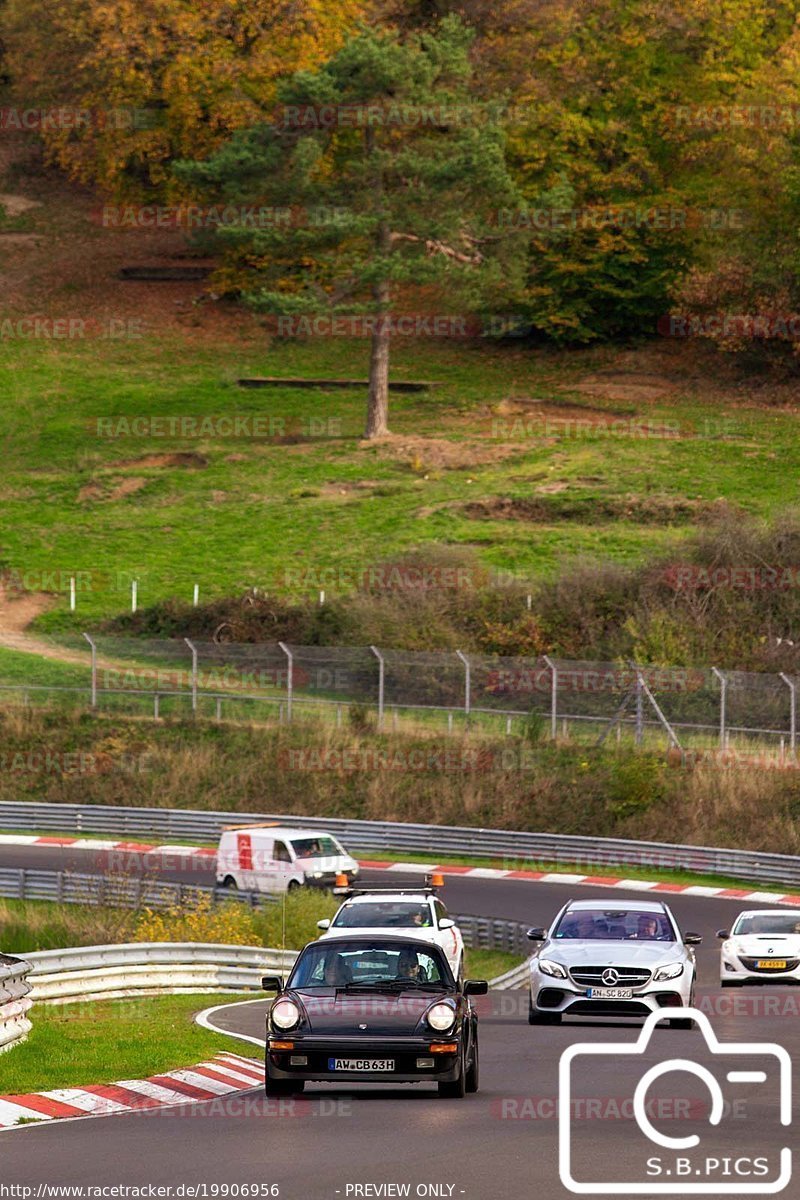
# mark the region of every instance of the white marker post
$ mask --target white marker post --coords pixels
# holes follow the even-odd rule
[[[131,610],[134,614],[137,610],[138,588],[138,580],[133,580],[131,584]]]
[[[193,590],[193,606],[197,608],[199,601],[199,584],[195,583]]]
[[[70,611],[74,612],[76,609],[76,581],[73,575],[70,579]]]

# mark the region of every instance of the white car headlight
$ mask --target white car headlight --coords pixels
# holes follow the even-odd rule
[[[280,1029],[287,1030],[297,1025],[300,1019],[300,1011],[297,1005],[291,1000],[280,1000],[271,1008],[270,1018],[273,1024]]]
[[[541,958],[537,960],[539,968],[543,973],[556,978],[564,979],[568,978],[566,969],[559,963],[552,960]]]
[[[654,974],[654,982],[660,982],[670,980],[676,978],[682,974],[684,969],[683,963],[679,962],[675,962],[657,969]]]
[[[451,1028],[454,1023],[456,1016],[455,1010],[449,1004],[441,1003],[437,1003],[428,1010],[426,1017],[428,1024],[435,1030],[439,1032],[443,1032]]]

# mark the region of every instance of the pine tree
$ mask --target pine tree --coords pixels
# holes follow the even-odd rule
[[[500,111],[474,101],[470,48],[473,36],[456,17],[448,17],[434,34],[360,31],[318,70],[299,71],[280,90],[281,107],[270,122],[240,133],[206,162],[178,164],[176,173],[208,196],[228,203],[261,202],[292,214],[263,228],[225,227],[219,235],[256,269],[242,290],[251,306],[274,315],[346,314],[372,317],[366,438],[388,433],[388,382],[392,314],[398,301],[423,286],[444,290],[474,310],[507,294],[517,251],[513,238],[501,237],[495,214],[515,201],[514,188],[506,168]]]

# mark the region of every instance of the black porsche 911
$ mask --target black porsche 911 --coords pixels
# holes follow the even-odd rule
[[[478,1089],[479,1069],[477,1015],[468,997],[486,994],[489,985],[483,980],[467,980],[460,988],[440,947],[411,936],[357,934],[312,942],[301,952],[284,987],[281,977],[264,977],[263,990],[279,992],[267,1016],[265,1089],[268,1095],[302,1092],[306,1081],[334,1082],[349,1086],[357,1082],[413,1083],[435,1081],[441,1097],[459,1098]]]

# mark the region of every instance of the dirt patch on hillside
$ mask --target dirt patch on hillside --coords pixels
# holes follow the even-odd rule
[[[148,481],[145,477],[132,476],[121,481],[109,489],[102,484],[93,481],[85,485],[80,489],[77,497],[79,502],[109,502],[125,498],[142,490],[146,485]]]
[[[123,460],[110,465],[114,468],[120,469],[135,468],[141,469],[181,467],[201,469],[208,466],[208,461],[204,456],[194,452],[177,452],[175,453],[153,454],[129,460]]]
[[[17,194],[7,193],[0,193],[0,207],[5,213],[7,217],[12,218],[22,215],[32,209],[41,207],[40,202]]]
[[[517,521],[543,524],[564,521],[571,521],[587,524],[598,524],[610,520],[624,520],[642,524],[665,525],[689,521],[702,522],[720,511],[721,503],[664,495],[645,496],[630,494],[624,497],[570,497],[562,495],[552,500],[540,493],[555,491],[552,485],[545,485],[537,490],[541,495],[524,498],[497,497],[465,504],[460,511],[472,519]]]
[[[602,372],[592,375],[586,376],[575,385],[575,390],[585,394],[611,400],[636,403],[657,401],[673,392],[677,385],[675,379],[664,375],[610,372]]]
[[[526,447],[511,443],[488,441],[491,429],[487,428],[487,442],[461,441],[410,435],[392,435],[385,438],[361,441],[359,445],[361,449],[375,448],[380,457],[402,462],[416,471],[429,470],[462,470],[498,462],[526,452]]]
[[[34,619],[54,604],[54,597],[46,593],[16,592],[12,589],[8,589],[4,583],[0,582],[0,633],[12,634],[24,631]]]

